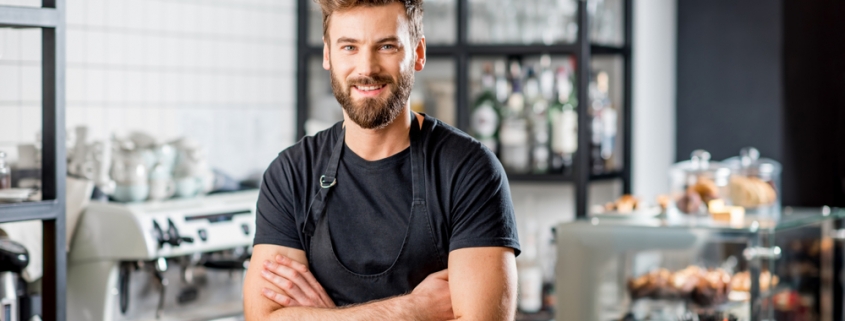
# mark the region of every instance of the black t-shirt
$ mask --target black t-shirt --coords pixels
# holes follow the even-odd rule
[[[513,248],[518,255],[519,247],[511,197],[505,172],[494,154],[466,134],[427,115],[425,122],[433,122],[433,126],[423,126],[422,139],[425,161],[426,204],[438,246],[449,251],[467,247],[500,246]],[[337,176],[337,184],[332,192],[331,206],[342,206],[343,210],[329,216],[330,234],[340,260],[353,271],[384,270],[391,264],[402,243],[405,230],[408,226],[412,200],[411,157],[410,148],[389,157],[375,161],[366,161],[344,145]],[[320,188],[319,179],[324,173],[334,145],[342,128],[338,122],[333,127],[303,139],[280,153],[264,174],[257,205],[255,244],[271,244],[304,250],[302,228],[309,205]]]

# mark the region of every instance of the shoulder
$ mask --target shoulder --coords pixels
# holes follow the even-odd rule
[[[296,161],[302,161],[320,156],[327,151],[330,153],[331,148],[341,131],[342,122],[339,122],[334,125],[324,130],[319,132],[312,136],[305,136],[296,143],[279,153],[278,159],[285,162]]]
[[[429,155],[428,159],[437,163],[438,167],[450,167],[454,169],[463,171],[470,170],[480,170],[490,173],[503,174],[504,172],[498,159],[494,153],[481,143],[461,130],[447,124],[430,116],[426,116],[426,127],[427,131],[426,140],[426,151]]]
[[[279,153],[268,169],[268,173],[275,173],[282,174],[291,178],[295,178],[296,176],[307,175],[310,170],[330,156],[331,148],[336,140],[341,130],[342,121],[330,127],[311,136],[304,137],[294,144],[285,149]]]

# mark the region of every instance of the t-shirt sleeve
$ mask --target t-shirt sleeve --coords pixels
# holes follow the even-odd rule
[[[294,214],[294,195],[291,187],[290,174],[284,167],[282,155],[269,166],[263,176],[256,208],[256,230],[253,244],[273,244],[298,249],[302,249]]]
[[[463,171],[458,171],[458,185],[453,189],[452,220],[452,233],[449,249],[451,251],[462,248],[496,246],[514,248],[516,256],[520,253],[520,249],[512,202],[507,177],[501,165],[495,155],[483,147],[483,152],[472,158]]]

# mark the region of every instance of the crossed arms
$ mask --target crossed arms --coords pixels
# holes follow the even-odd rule
[[[447,270],[435,273],[428,277],[409,294],[342,308],[337,308],[308,270],[304,251],[276,245],[259,244],[254,246],[250,267],[247,271],[243,289],[245,317],[247,321],[270,320],[434,320],[513,320],[516,306],[516,266],[513,250],[505,247],[482,247],[458,249],[450,252]]]

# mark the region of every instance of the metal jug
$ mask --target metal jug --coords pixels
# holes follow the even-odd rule
[[[24,294],[24,284],[20,276],[21,271],[27,266],[29,259],[27,250],[20,244],[8,239],[0,239],[0,321],[20,321],[21,316],[20,299]]]

